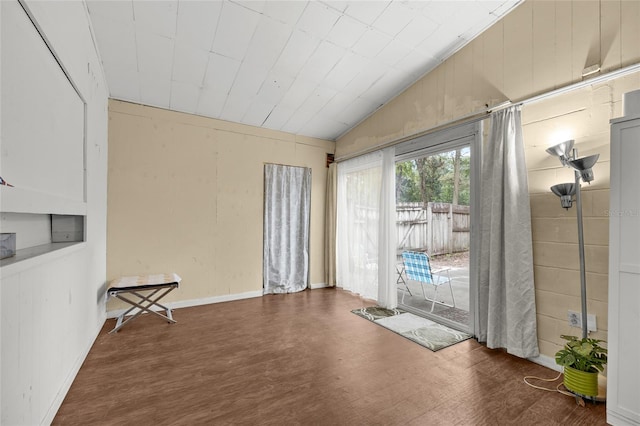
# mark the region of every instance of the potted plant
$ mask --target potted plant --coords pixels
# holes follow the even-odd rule
[[[555,359],[557,364],[564,367],[564,384],[566,388],[576,394],[589,397],[596,397],[598,394],[598,373],[604,371],[604,366],[607,362],[607,349],[599,345],[605,341],[586,337],[581,339],[575,336],[562,335],[561,338],[568,341],[563,348],[555,354]]]

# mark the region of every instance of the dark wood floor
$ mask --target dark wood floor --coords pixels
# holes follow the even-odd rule
[[[524,375],[555,376],[553,371],[499,351],[489,350],[472,339],[434,353],[406,339],[351,313],[352,309],[372,305],[343,290],[323,289],[175,310],[174,317],[179,323],[170,325],[153,316],[144,315],[112,336],[106,333],[115,325],[113,320],[107,321],[54,420],[54,424],[78,425],[215,424],[392,425],[605,424],[605,404],[577,406],[573,398],[528,387],[523,382]]]

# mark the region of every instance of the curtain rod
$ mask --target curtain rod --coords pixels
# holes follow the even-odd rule
[[[471,113],[422,131],[390,141],[389,142],[339,157],[335,158],[335,162],[343,161],[378,150],[382,149],[432,133],[446,129],[469,124],[485,119],[493,112],[499,111],[512,106],[521,105],[527,105],[592,85],[615,79],[640,71],[640,61],[638,63],[585,80],[567,85],[553,90],[514,102],[508,100],[502,103],[482,111]]]

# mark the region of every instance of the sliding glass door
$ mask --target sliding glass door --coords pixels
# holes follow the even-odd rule
[[[397,299],[400,307],[464,331],[473,331],[473,317],[475,309],[475,275],[472,225],[476,196],[474,189],[478,163],[474,157],[479,131],[468,135],[442,134],[431,141],[424,139],[412,149],[406,149],[396,157]],[[428,271],[426,275],[417,275],[407,268],[408,252],[423,254],[420,267]]]
[[[338,166],[336,270],[338,286],[378,302],[379,306],[390,307],[398,306],[463,331],[473,332],[476,300],[477,277],[475,257],[477,211],[481,136],[483,131],[479,122],[419,137],[385,149],[340,162]],[[412,274],[403,258],[405,252],[418,253],[420,259],[428,259],[428,264],[419,267],[428,269],[427,277]]]

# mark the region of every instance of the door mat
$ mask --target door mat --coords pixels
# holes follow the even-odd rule
[[[471,338],[470,334],[453,329],[437,323],[430,320],[399,309],[388,309],[376,306],[352,310],[351,312],[357,315],[394,332],[435,352],[439,350]]]

